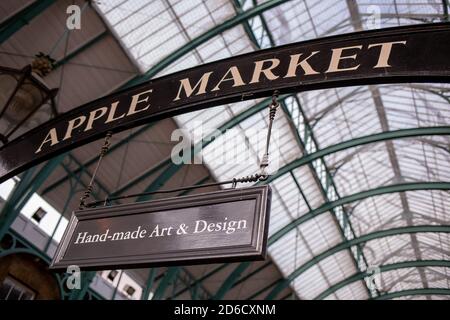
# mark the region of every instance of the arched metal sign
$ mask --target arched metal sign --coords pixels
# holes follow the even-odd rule
[[[112,94],[88,103],[70,111],[26,133],[0,149],[0,183],[36,164],[104,136],[107,131],[119,132],[142,124],[212,106],[271,95],[277,89],[281,94],[301,91],[346,86],[385,83],[425,82],[448,82],[450,78],[450,23],[412,26],[361,32],[312,40],[254,52],[203,65],[159,78]]]

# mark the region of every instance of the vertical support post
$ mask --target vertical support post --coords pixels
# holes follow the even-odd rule
[[[117,284],[114,289],[111,299],[112,300],[114,300],[116,296],[118,288],[122,278],[122,276],[124,272],[122,269],[120,272],[120,274]]]
[[[150,291],[153,286],[154,281],[157,269],[158,268],[152,268],[149,270],[149,274],[146,285],[143,291],[141,296],[141,300],[148,300],[148,298]]]
[[[35,168],[29,169],[22,178],[22,179],[16,186],[13,192],[5,204],[0,213],[0,238],[1,240],[22,209],[31,197],[48,177],[51,173],[63,159],[64,155],[61,155],[47,162],[41,170],[34,176],[33,175]]]

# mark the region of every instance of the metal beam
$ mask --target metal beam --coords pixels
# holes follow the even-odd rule
[[[369,90],[375,105],[380,124],[383,132],[389,132],[390,128],[386,112],[379,88],[373,85],[369,85]],[[401,170],[396,150],[392,142],[388,140],[385,143],[390,163],[393,170],[396,181],[403,182],[404,180]],[[363,31],[362,21],[357,1],[346,0],[347,6],[349,10],[352,24],[353,24],[355,31]],[[405,194],[401,192],[399,194],[403,210],[402,215],[408,226],[413,225],[412,216],[410,213],[409,203]],[[422,260],[421,253],[417,239],[414,233],[410,235],[413,249],[417,260]],[[423,287],[428,287],[426,276],[422,270],[419,270],[419,272]]]
[[[380,266],[380,271],[381,273],[394,270],[406,268],[432,267],[445,267],[450,268],[450,260],[415,260],[413,261],[403,261],[398,263],[394,263]],[[313,299],[319,300],[323,299],[332,294],[340,289],[353,283],[362,280],[367,277],[372,275],[366,272],[359,272],[337,283],[324,291],[315,298]]]
[[[246,111],[240,113],[240,114],[226,122],[218,128],[218,131],[222,133],[238,124],[248,118],[257,113],[265,108],[267,108],[271,100],[272,99],[265,99]],[[183,167],[184,164],[174,164],[169,157],[163,164],[168,165],[168,166],[143,192],[145,193],[154,191],[162,186]],[[212,142],[212,138],[215,136],[213,132],[195,145],[191,147],[191,155],[195,155]],[[144,196],[137,199],[140,201],[148,200],[150,198],[148,196]]]
[[[299,167],[327,155],[353,147],[386,140],[391,139],[396,139],[420,136],[437,135],[450,135],[450,127],[422,127],[424,128],[405,129],[371,135],[358,138],[347,141],[319,150],[317,152],[309,154],[290,163],[278,170],[276,174],[271,176],[264,183],[269,183]],[[254,107],[260,109],[256,111],[252,107],[229,121],[223,126],[230,128],[264,108],[264,105],[260,103]],[[372,193],[383,192],[398,192],[396,186],[392,186],[394,191],[389,191],[390,187],[379,190],[376,189],[367,191],[362,194],[357,194],[357,199],[355,201],[366,197],[370,197]],[[399,186],[399,190],[411,191],[409,189],[413,190],[420,190],[420,186],[433,187],[427,183],[415,185],[410,184]],[[282,229],[271,237],[273,242],[277,241],[278,237],[283,235],[297,226],[293,226],[287,225]],[[323,207],[320,207],[299,218],[308,220],[316,215],[331,210],[327,208],[319,213],[317,211]],[[280,234],[284,228],[288,229],[285,233]],[[345,197],[340,200],[346,200],[349,197]],[[215,273],[213,271],[212,274],[208,274],[206,278]],[[299,224],[305,222],[299,220]],[[197,150],[196,147],[191,150]],[[359,198],[361,195],[363,198]]]
[[[34,18],[40,14],[44,11],[51,5],[56,1],[54,0],[37,0],[32,3],[12,16],[1,22],[0,27],[0,45],[4,42],[16,32],[26,25]]]
[[[228,291],[235,283],[246,269],[250,266],[251,262],[243,262],[238,265],[238,267],[233,270],[230,275],[226,278],[224,282],[221,286],[216,293],[214,297],[215,300],[219,300],[223,298],[224,296]]]
[[[422,136],[445,135],[450,135],[450,126],[443,127],[425,127],[384,132],[376,134],[361,137],[353,139],[330,146],[295,160],[281,168],[276,173],[268,178],[267,183],[269,183],[277,179],[295,169],[310,162],[333,153],[354,147],[377,142],[396,139]]]
[[[397,298],[405,296],[409,296],[422,295],[426,296],[433,295],[450,295],[450,289],[446,288],[419,288],[415,289],[412,289],[394,292],[391,292],[387,294],[382,295],[374,299],[375,300],[385,300]]]
[[[437,225],[423,225],[419,226],[410,226],[378,231],[355,238],[339,244],[325,251],[309,260],[290,274],[284,281],[279,284],[267,295],[266,299],[274,299],[282,291],[289,286],[290,282],[297,278],[300,275],[314,265],[328,257],[333,255],[352,246],[373,240],[397,235],[434,232],[435,233],[450,233],[450,225],[441,226]]]
[[[167,57],[163,59],[156,65],[142,75],[137,76],[128,82],[125,87],[133,86],[146,81],[150,79],[165,68],[186,54],[219,34],[236,26],[247,20],[290,0],[269,0],[246,11],[236,15],[232,18],[218,25],[192,40],[168,55]]]
[[[50,160],[41,168],[37,174],[33,176],[35,168],[29,169],[23,176],[21,181],[16,186],[12,193],[4,204],[4,205],[0,213],[0,241],[27,202],[49,175],[59,164],[65,155],[61,155]]]
[[[319,215],[329,211],[335,207],[371,197],[385,194],[409,191],[424,190],[450,190],[450,182],[419,182],[415,183],[405,183],[386,186],[379,187],[369,190],[364,191],[343,197],[338,200],[326,203],[294,220],[272,235],[269,239],[268,244],[271,245],[277,241],[289,232],[301,224]]]
[[[166,290],[169,285],[173,283],[174,279],[175,280],[180,269],[178,268],[170,267],[166,272],[166,273],[160,282],[158,286],[155,291],[153,298],[155,300],[159,300],[163,298]]]

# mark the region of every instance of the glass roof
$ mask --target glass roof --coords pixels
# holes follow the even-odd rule
[[[426,288],[450,288],[448,267],[420,267],[396,268],[382,273],[374,289],[363,278],[339,287],[340,282],[369,268],[420,260],[450,260],[450,236],[446,233],[420,232],[377,237],[324,256],[329,250],[348,241],[385,230],[415,226],[448,225],[450,218],[450,199],[448,191],[427,189],[391,191],[378,194],[372,192],[384,187],[412,183],[450,182],[450,139],[448,135],[421,135],[411,138],[397,138],[344,149],[277,176],[277,170],[307,154],[344,142],[378,133],[417,128],[450,127],[450,86],[442,84],[392,84],[339,88],[298,93],[285,99],[274,124],[274,137],[271,145],[270,172],[278,177],[271,183],[273,198],[269,236],[281,231],[285,226],[327,203],[346,198],[367,190],[366,196],[354,201],[350,198],[343,204],[306,219],[269,246],[269,253],[287,279],[296,270],[303,269],[289,283],[301,299],[314,299],[331,288],[325,299],[364,299],[398,291]],[[387,1],[347,1],[295,0],[291,1],[213,0],[180,1],[144,0],[134,1],[114,0],[95,4],[122,44],[144,73],[152,71],[180,49],[188,48],[188,52],[155,74],[159,76],[204,63],[268,47],[359,30],[444,21],[448,13],[441,0],[415,1],[407,0]],[[261,99],[216,107],[175,117],[178,125],[192,133],[200,124],[205,135],[218,128],[228,129],[203,149],[202,158],[217,180],[221,181],[256,173],[263,148],[260,137],[268,127],[268,109],[264,108],[241,121],[239,115],[261,103]],[[277,3],[264,12],[223,31],[215,32],[218,26],[264,3]],[[234,161],[230,154],[241,154],[243,150],[249,150],[245,160]],[[205,41],[193,44],[193,39],[208,34]],[[201,143],[202,136],[194,136],[191,143]],[[440,295],[424,295],[430,299],[441,299]],[[408,299],[421,297],[412,295],[403,298]]]

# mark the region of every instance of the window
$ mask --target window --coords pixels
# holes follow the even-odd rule
[[[4,280],[0,287],[0,300],[33,300],[35,296],[34,291],[23,284],[16,280],[11,277],[7,276]]]
[[[108,280],[112,281],[113,282],[116,277],[118,273],[118,271],[116,270],[111,270],[108,274],[107,276]]]
[[[130,296],[132,296],[135,292],[136,291],[133,287],[129,285],[125,285],[124,288],[125,293]]]
[[[47,212],[40,207],[39,207],[32,216],[32,219],[36,221],[38,224],[42,220],[47,213]]]

